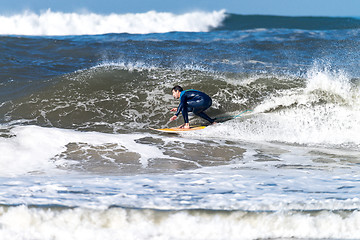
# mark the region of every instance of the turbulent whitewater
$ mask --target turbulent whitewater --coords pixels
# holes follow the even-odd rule
[[[141,34],[152,33],[161,33],[175,31],[198,32],[208,31],[219,26],[226,16],[225,11],[203,12],[194,12],[182,14],[175,14],[167,12],[159,12],[151,11],[144,13],[130,14],[114,14],[104,15],[92,13],[73,13],[53,12],[50,9],[39,14],[27,11],[23,13],[7,16],[0,16],[0,34],[23,35],[86,35],[113,33],[137,33]]]
[[[50,10],[40,14],[30,13],[1,17],[1,22],[9,21],[0,27],[0,61],[0,239],[42,240],[55,239],[341,239],[355,239],[359,238],[360,204],[360,108],[359,30],[357,18],[320,18],[235,15],[221,11],[177,14],[167,13],[116,14],[104,16],[92,13],[57,13]],[[222,120],[249,110],[238,118],[211,126],[201,131],[172,135],[155,132],[149,128],[170,127],[182,124],[182,118],[170,123],[171,109],[179,103],[171,97],[171,88],[176,84],[206,92],[214,101],[207,114]],[[195,116],[190,119],[192,125],[205,123]]]

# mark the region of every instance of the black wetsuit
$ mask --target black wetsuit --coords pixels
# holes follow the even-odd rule
[[[188,112],[192,112],[196,115],[200,117],[205,119],[211,123],[213,123],[215,119],[212,119],[206,114],[203,112],[207,109],[212,105],[212,99],[206,94],[200,91],[191,89],[190,90],[186,90],[181,92],[180,97],[180,103],[178,107],[177,111],[175,115],[178,116],[181,112],[183,116],[185,124],[189,122],[188,117]]]

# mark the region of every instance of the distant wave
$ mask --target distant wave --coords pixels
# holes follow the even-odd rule
[[[0,35],[34,35],[38,36],[45,35],[87,35],[113,33],[136,33],[140,34],[155,33],[160,33],[176,31],[195,32],[206,32],[212,29],[219,27],[226,17],[225,10],[209,12],[193,12],[176,15],[172,13],[150,11],[146,13],[128,14],[115,14],[103,15],[92,13],[70,13],[54,12],[50,10],[38,14],[31,12],[26,12],[19,14],[8,16],[0,16]]]
[[[326,30],[349,29],[355,29],[360,28],[360,19],[356,18],[346,17],[299,17],[279,16],[257,15],[248,15],[228,14],[222,25],[215,30],[236,30],[257,29],[261,28],[270,29],[278,28],[287,29],[317,30]]]
[[[282,16],[248,15],[230,14],[222,10],[210,12],[204,12],[198,11],[181,14],[175,14],[167,12],[161,12],[151,11],[144,13],[112,14],[104,15],[93,13],[73,13],[53,12],[50,9],[39,14],[27,11],[20,14],[10,15],[0,15],[0,35],[19,35],[50,36],[55,35],[59,36],[72,35],[89,35],[113,33],[145,34],[152,33],[181,32],[204,32],[222,30],[231,31],[253,29],[274,29],[278,28],[287,29],[320,30],[353,29],[360,29],[360,19],[348,17],[292,17]]]

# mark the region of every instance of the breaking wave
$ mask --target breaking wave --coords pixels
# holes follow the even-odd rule
[[[130,33],[134,34],[161,33],[177,31],[194,32],[205,32],[220,26],[226,15],[224,10],[209,12],[191,12],[183,14],[176,14],[165,12],[150,11],[145,13],[127,14],[114,14],[104,15],[93,13],[71,13],[53,12],[50,9],[39,14],[27,11],[23,13],[10,16],[0,16],[0,34],[7,35],[88,35],[112,33]]]

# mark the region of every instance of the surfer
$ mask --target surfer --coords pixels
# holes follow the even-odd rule
[[[175,99],[180,99],[179,107],[171,109],[172,112],[176,112],[174,116],[170,118],[170,121],[176,120],[181,111],[184,119],[184,124],[179,127],[182,128],[190,128],[188,117],[188,112],[192,112],[196,115],[208,121],[212,124],[215,123],[215,119],[210,118],[204,111],[209,108],[212,104],[212,99],[206,94],[200,91],[192,89],[187,90],[183,90],[183,88],[178,85],[172,88],[172,94]]]

